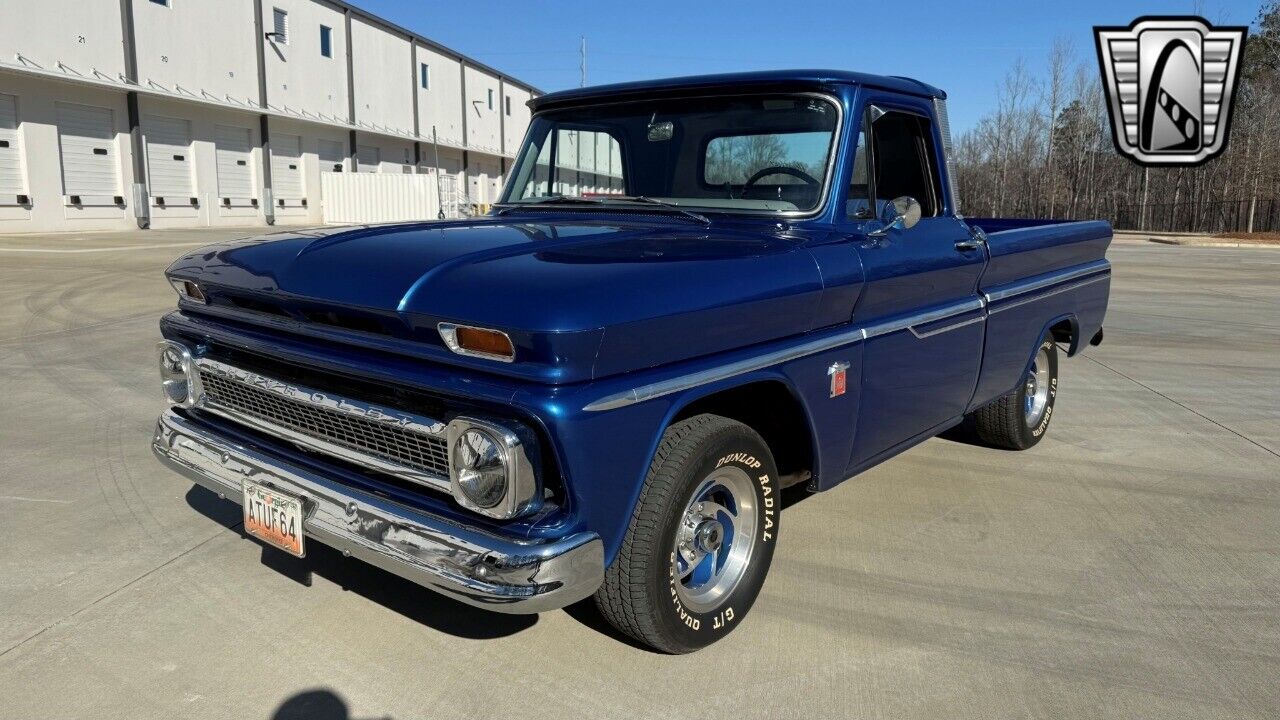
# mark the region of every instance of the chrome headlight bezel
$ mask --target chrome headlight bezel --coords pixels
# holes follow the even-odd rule
[[[448,423],[446,433],[451,493],[463,508],[497,519],[509,519],[535,512],[542,504],[542,491],[537,475],[527,454],[525,444],[517,434],[508,428],[487,421],[469,417],[458,417]],[[464,485],[467,468],[462,466],[460,455],[460,444],[469,431],[479,432],[492,443],[495,454],[505,471],[505,491],[495,503],[486,506],[472,499]]]
[[[190,408],[201,403],[203,392],[192,351],[187,345],[173,341],[165,340],[157,343],[157,358],[162,384],[162,391],[167,402],[172,406]]]

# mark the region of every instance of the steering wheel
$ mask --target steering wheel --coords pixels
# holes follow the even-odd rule
[[[789,175],[796,178],[809,185],[819,185],[820,181],[803,171],[790,166],[772,166],[763,168],[755,173],[744,183],[743,188],[744,191],[752,186],[761,179],[770,175],[777,174]]]

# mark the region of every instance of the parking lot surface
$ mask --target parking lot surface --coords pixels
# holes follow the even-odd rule
[[[494,615],[462,606],[312,543],[306,560],[288,558],[241,537],[239,508],[191,485],[154,461],[148,442],[161,403],[154,354],[158,317],[176,301],[160,272],[171,259],[194,245],[240,234],[221,230],[119,234],[0,239],[0,718],[394,718],[535,717],[898,718],[1265,718],[1280,705],[1280,250],[1116,244],[1110,253],[1115,268],[1105,344],[1065,363],[1053,425],[1045,441],[1028,453],[1000,452],[946,439],[932,440],[828,492],[787,507],[771,575],[751,615],[727,640],[691,656],[667,658],[622,642],[585,605],[532,617]]]

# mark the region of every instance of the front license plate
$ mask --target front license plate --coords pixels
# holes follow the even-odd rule
[[[303,533],[303,507],[301,499],[268,486],[258,484],[245,480],[243,486],[244,501],[243,505],[245,530],[252,536],[298,557],[304,556]]]

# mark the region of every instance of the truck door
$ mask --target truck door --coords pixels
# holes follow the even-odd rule
[[[860,150],[864,158],[856,162],[847,212],[860,233],[856,240],[866,273],[864,290],[854,310],[853,322],[867,331],[860,409],[849,470],[855,472],[962,414],[972,396],[981,361],[986,316],[976,288],[986,262],[984,246],[974,246],[967,226],[956,217],[941,180],[941,139],[932,120],[931,106],[925,99],[887,98],[867,104]],[[884,206],[903,196],[916,200],[920,207],[920,221],[911,228],[889,228],[880,219]]]

